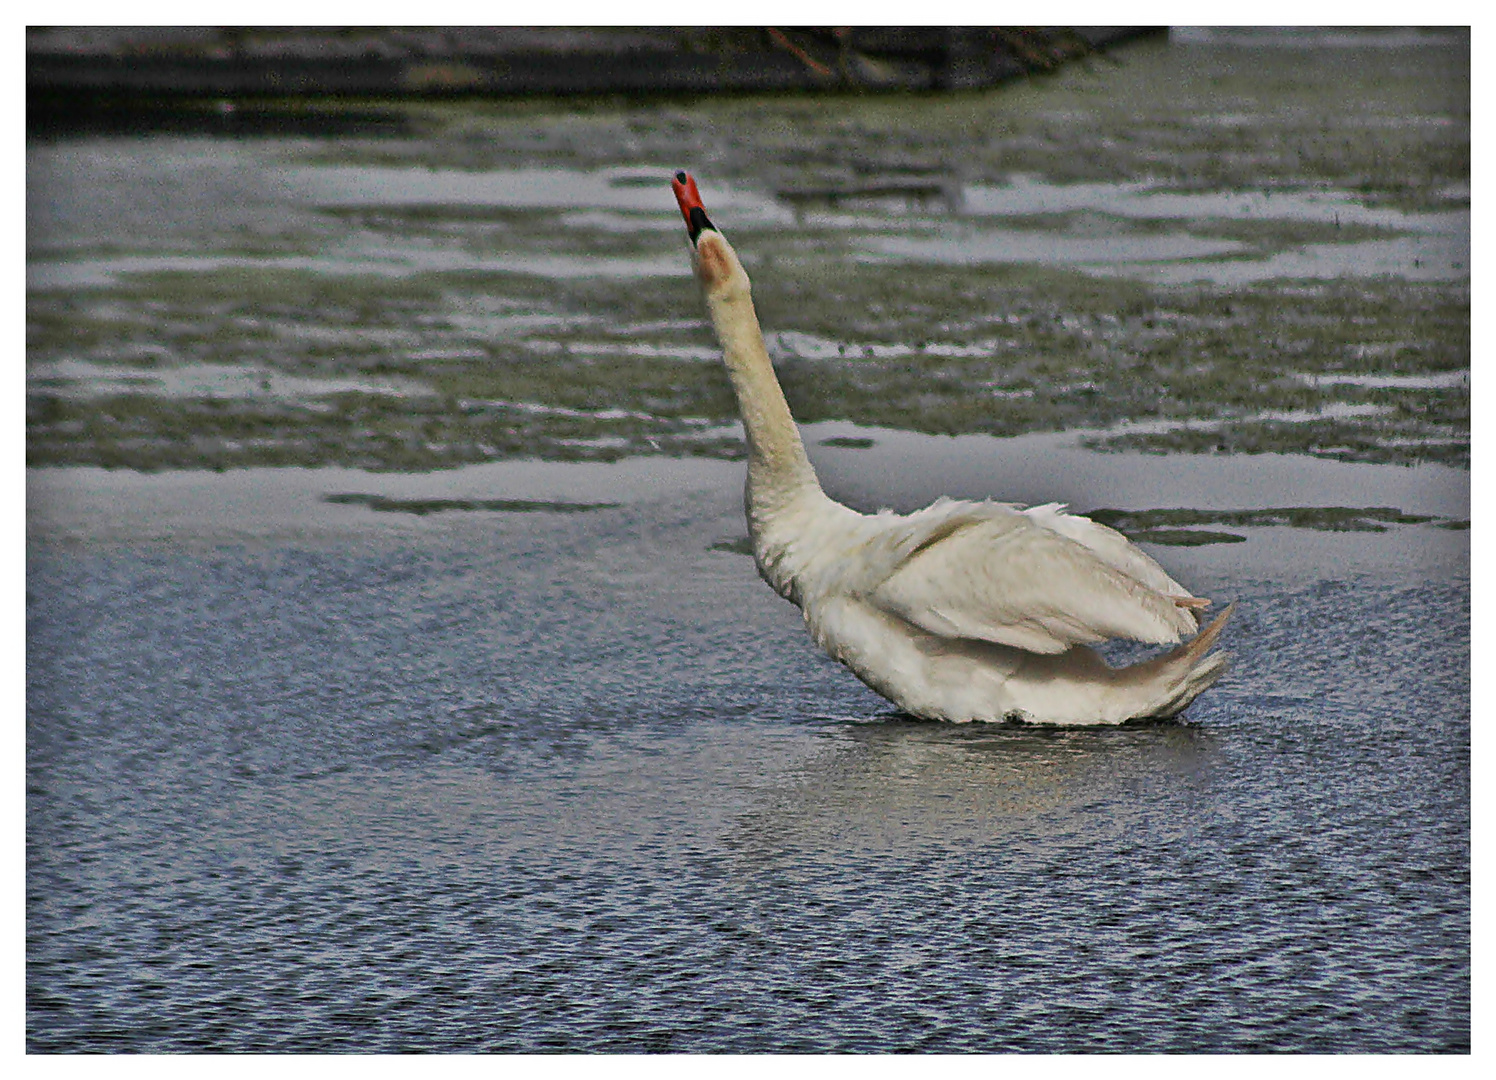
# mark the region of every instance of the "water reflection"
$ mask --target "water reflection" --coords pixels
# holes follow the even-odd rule
[[[930,844],[1038,842],[1082,831],[1098,835],[1144,829],[1156,837],[1176,832],[1162,819],[1151,791],[1163,780],[1172,799],[1205,782],[1217,757],[1217,736],[1197,726],[1172,722],[1141,724],[1103,730],[1074,730],[1022,725],[947,725],[891,716],[865,723],[839,723],[825,733],[833,744],[807,758],[788,781],[763,792],[757,805],[739,819],[727,843],[749,862],[770,861],[786,851],[861,848],[908,855]]]

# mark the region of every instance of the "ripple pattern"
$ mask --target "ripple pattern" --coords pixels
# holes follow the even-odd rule
[[[1330,581],[1239,586],[1235,673],[1180,722],[1085,731],[923,724],[899,717],[805,643],[794,612],[766,592],[738,557],[709,550],[721,526],[606,508],[584,515],[528,515],[416,545],[409,538],[304,546],[36,545],[27,564],[27,1043],[29,1051],[1198,1052],[1469,1052],[1469,582]]]

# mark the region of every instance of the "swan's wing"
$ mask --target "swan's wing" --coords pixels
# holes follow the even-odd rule
[[[1134,545],[1121,533],[1086,517],[1066,513],[1064,504],[1053,503],[1027,508],[1023,513],[1038,524],[1086,547],[1100,560],[1158,592],[1185,600],[1193,599],[1189,592],[1167,575],[1160,565]],[[1201,601],[1201,607],[1209,603]]]
[[[1189,596],[1140,551],[1119,549],[1107,535],[1069,524],[1052,527],[1053,508],[1034,515],[997,505],[950,503],[900,520],[900,559],[884,579],[864,594],[871,603],[940,636],[980,639],[1040,653],[1058,653],[1075,644],[1088,644],[1118,637],[1153,643],[1174,643],[1197,629],[1195,619],[1174,601]],[[1073,539],[1060,529],[1074,531],[1092,544]]]

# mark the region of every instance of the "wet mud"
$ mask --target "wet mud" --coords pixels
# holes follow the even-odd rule
[[[742,252],[785,391],[798,418],[947,434],[1086,430],[1092,449],[1199,454],[1295,453],[1342,461],[1469,466],[1469,41],[1459,34],[1329,36],[1293,46],[1195,32],[994,91],[945,95],[781,97],[400,106],[405,133],[294,138],[74,138],[28,144],[27,457],[29,465],[88,464],[137,470],[334,464],[379,471],[433,470],[518,457],[606,461],[641,455],[735,459],[743,454],[733,400],[694,286],[667,179],[681,165],[697,171],[714,218]]]

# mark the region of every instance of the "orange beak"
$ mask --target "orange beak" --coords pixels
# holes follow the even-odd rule
[[[714,228],[706,215],[696,183],[695,179],[683,171],[678,171],[673,178],[671,185],[687,227],[690,239],[694,243],[702,229]]]

